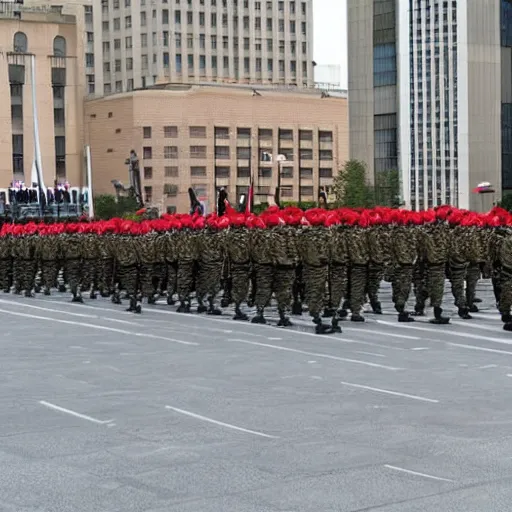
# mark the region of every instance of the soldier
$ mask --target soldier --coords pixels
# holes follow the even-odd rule
[[[479,310],[476,304],[476,288],[479,280],[482,274],[482,270],[487,266],[489,272],[491,270],[487,264],[489,257],[488,251],[490,230],[486,229],[480,216],[474,215],[471,218],[471,239],[469,245],[469,263],[466,274],[466,303],[470,313],[477,313]]]
[[[502,238],[497,249],[498,251],[498,257],[500,264],[500,286],[501,290],[499,308],[504,326],[503,325],[504,330],[511,332],[512,330],[512,317],[511,313],[512,305],[512,230],[509,225],[508,227],[502,231]]]
[[[242,214],[234,215],[230,218],[230,226],[226,234],[226,248],[231,274],[231,293],[235,306],[235,311],[234,320],[248,320],[247,315],[241,311],[241,304],[247,300],[251,267],[251,247],[250,243],[251,239],[249,231],[246,225],[246,217]]]
[[[12,255],[12,231],[13,225],[11,224],[3,224],[0,236],[0,288],[5,293],[9,293],[12,283],[12,262],[13,264]]]
[[[81,236],[78,232],[81,224],[75,223],[67,223],[58,238],[61,249],[61,252],[64,264],[64,271],[65,281],[69,284],[72,295],[72,302],[83,303],[80,286],[81,282],[83,250]]]
[[[113,223],[103,222],[98,222],[94,224],[94,228],[97,238],[98,249],[97,270],[98,289],[102,297],[110,297],[114,291],[114,264],[115,260],[114,255],[111,251],[111,240],[113,236],[114,227]]]
[[[98,244],[98,237],[94,231],[94,227],[92,223],[84,222],[80,224],[79,231],[81,235],[82,255],[82,265],[80,289],[87,292],[88,290],[90,299],[96,299],[97,296],[98,284],[97,272],[98,268],[98,262],[100,255]]]
[[[157,252],[157,242],[159,238],[159,234],[152,228],[154,223],[149,223],[144,220],[141,224],[144,230],[149,229],[148,233],[144,235],[144,243],[140,247],[140,290],[143,298],[147,298],[148,304],[155,304],[157,297],[157,287],[155,285],[160,276],[158,265]]]
[[[51,288],[56,287],[59,269],[59,263],[61,260],[60,236],[63,231],[63,224],[42,225],[39,231],[41,237],[39,241],[39,247],[38,254],[41,265],[42,275],[42,279],[44,290],[44,295],[51,296]]]
[[[37,226],[34,222],[30,222],[24,225],[17,225],[14,231],[15,238],[12,247],[12,254],[15,264],[14,272],[15,286],[16,293],[24,292],[25,297],[33,297],[32,289],[33,289],[37,266],[36,254]]]
[[[191,305],[191,294],[194,290],[197,256],[196,230],[201,229],[204,225],[204,217],[196,217],[195,220],[190,216],[184,216],[180,218],[182,228],[176,234],[176,244],[178,260],[177,277],[177,291],[180,303],[177,312],[189,313]]]

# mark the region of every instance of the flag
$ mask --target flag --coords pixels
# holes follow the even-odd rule
[[[254,192],[254,190],[252,178],[251,178],[246,204],[245,213],[249,215],[252,211]]]
[[[479,194],[488,193],[494,193],[495,191],[490,182],[482,182],[477,185],[477,187],[473,188],[472,192],[475,193]]]

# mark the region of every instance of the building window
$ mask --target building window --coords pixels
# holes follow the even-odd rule
[[[260,167],[258,172],[258,176],[262,178],[271,178],[272,176],[272,168],[270,167]]]
[[[206,176],[206,167],[204,166],[192,166],[190,169],[190,173],[192,177],[202,177]]]
[[[230,159],[230,150],[229,146],[216,146],[215,149],[215,158],[218,159]]]
[[[217,139],[221,139],[226,140],[230,138],[230,132],[229,128],[222,127],[216,127],[215,130],[215,138]]]
[[[66,55],[66,41],[64,37],[60,36],[56,36],[54,39],[53,44],[53,55],[59,57],[65,57]]]
[[[313,139],[313,131],[311,130],[300,130],[299,133],[299,140],[302,141],[312,141]]]
[[[293,130],[283,129],[281,129],[279,135],[279,139],[285,141],[293,141]]]
[[[193,159],[205,159],[206,157],[206,146],[190,146],[190,158]]]
[[[149,180],[151,180],[153,177],[153,168],[151,167],[144,167],[144,179]]]
[[[306,196],[313,196],[313,187],[311,186],[301,186],[300,189],[300,193],[301,197]]]
[[[374,115],[374,139],[375,143],[374,152],[374,169],[376,173],[387,170],[398,169],[398,155],[397,132],[397,118],[396,114]]]
[[[148,160],[152,159],[152,147],[143,147],[143,158],[144,160]]]
[[[151,139],[152,135],[152,129],[153,128],[145,126],[147,127],[143,127],[143,138],[146,139]]]
[[[319,142],[322,143],[332,143],[333,141],[333,132],[331,131],[320,131],[319,134]]]
[[[190,138],[206,138],[206,127],[194,126],[189,127],[189,132]]]
[[[164,126],[164,138],[177,138],[178,136],[178,127],[176,126]]]
[[[293,167],[282,167],[281,170],[281,178],[293,178],[294,172],[294,171]]]
[[[322,160],[332,160],[333,158],[332,150],[320,150],[319,153],[319,159]]]
[[[237,170],[237,178],[250,178],[251,176],[251,171],[249,167],[238,167]]]
[[[173,205],[168,205],[166,208],[166,213],[170,215],[172,215],[176,213],[177,211],[177,207]]]
[[[215,177],[218,178],[229,178],[230,176],[230,167],[228,166],[216,166],[215,169]]]
[[[332,178],[333,176],[333,169],[331,168],[320,168],[319,171],[319,177],[322,178]]]
[[[251,137],[251,129],[249,128],[237,128],[237,135],[238,139],[240,139],[249,140]]]
[[[178,157],[178,147],[176,146],[165,146],[164,149],[164,158],[167,159],[177,159]]]
[[[311,149],[300,149],[300,158],[303,160],[312,160],[313,158],[313,150]]]
[[[311,168],[300,168],[300,177],[304,179],[312,179],[313,177],[313,169]]]
[[[151,186],[145,186],[144,189],[145,202],[150,204],[152,201],[153,195],[153,191]]]
[[[268,140],[272,141],[273,136],[273,132],[272,129],[259,129],[258,131],[258,135],[260,140]]]
[[[249,160],[251,157],[251,148],[249,147],[237,147],[237,159],[242,160]]]
[[[293,197],[293,186],[289,185],[291,186],[281,186],[280,191],[281,197],[285,197],[289,198]]]
[[[18,32],[14,34],[13,42],[13,46],[14,52],[19,53],[27,53],[28,49],[28,40],[26,34],[22,32]]]
[[[165,166],[164,169],[164,175],[166,178],[171,177],[178,177],[179,172],[178,170],[178,166]]]
[[[374,47],[373,51],[374,61],[374,87],[391,85],[395,85],[397,81],[396,50],[394,42],[389,44],[379,45]]]
[[[165,185],[164,183],[164,194],[168,197],[176,197],[178,194],[178,186],[175,184],[170,184],[166,183]]]
[[[90,68],[94,67],[94,54],[92,53],[86,53],[85,58],[86,56],[86,67]]]

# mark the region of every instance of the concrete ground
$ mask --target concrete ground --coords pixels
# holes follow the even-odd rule
[[[176,314],[168,305],[145,306],[142,316],[133,315],[103,299],[87,300],[85,305],[70,304],[68,294],[30,299],[0,294],[0,382],[0,511],[12,512],[356,512],[369,511],[392,512],[478,512],[511,511],[512,504],[512,337],[502,330],[488,283],[482,283],[478,292],[485,302],[473,321],[452,320],[451,326],[431,326],[425,319],[412,325],[397,324],[387,286],[382,292],[385,314],[379,317],[368,314],[366,324],[342,323],[342,335],[315,336],[309,317],[294,317],[295,328],[277,328],[274,312],[271,327],[234,322],[231,318]]]

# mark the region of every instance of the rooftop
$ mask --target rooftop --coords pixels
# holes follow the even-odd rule
[[[20,3],[13,1],[0,1],[0,20],[16,20],[30,22],[57,23],[67,23],[72,24],[76,23],[76,19],[73,15],[63,14],[63,7],[61,6],[40,5],[36,6],[26,6]]]

